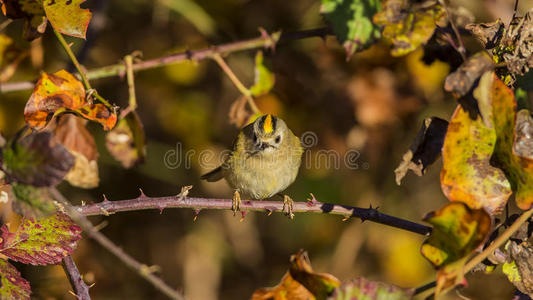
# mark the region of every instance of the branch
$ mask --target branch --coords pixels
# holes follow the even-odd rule
[[[106,215],[113,214],[117,212],[157,209],[161,212],[166,208],[190,208],[197,211],[204,209],[231,210],[232,206],[232,199],[201,198],[180,196],[181,194],[176,196],[158,197],[147,197],[141,190],[141,195],[134,199],[115,201],[110,201],[105,198],[102,202],[89,205],[75,207],[76,211],[86,216],[99,215]],[[423,235],[429,234],[432,229],[431,227],[416,223],[379,212],[376,208],[362,208],[343,205],[339,205],[319,202],[313,196],[312,200],[305,202],[294,202],[294,213],[321,213],[344,216],[345,219],[355,217],[364,221],[368,220],[374,222],[383,224]],[[246,211],[262,211],[270,214],[274,212],[283,213],[283,201],[278,201],[256,200],[257,201],[243,200],[240,208],[244,217]]]
[[[83,280],[78,270],[74,261],[70,255],[67,255],[62,261],[62,265],[65,272],[74,291],[74,295],[76,296],[78,300],[91,300],[89,293],[89,288]]]
[[[179,300],[184,300],[184,297],[180,293],[169,286],[160,278],[153,275],[153,267],[150,267],[137,261],[117,246],[109,239],[101,233],[97,231],[90,221],[83,215],[79,213],[77,209],[69,203],[67,199],[56,189],[52,187],[51,191],[54,197],[62,206],[68,216],[75,222],[93,239],[113,254],[129,267],[135,271],[153,285],[157,289],[166,294],[169,298]]]
[[[200,61],[209,58],[216,53],[222,55],[226,55],[235,52],[243,51],[260,48],[272,48],[278,43],[314,37],[324,37],[331,34],[331,29],[326,27],[299,31],[290,33],[281,33],[277,32],[270,35],[263,34],[258,38],[234,42],[220,45],[204,49],[179,53],[161,57],[133,64],[133,71],[138,71],[156,68],[189,60]],[[104,78],[116,76],[124,76],[126,69],[124,64],[120,63],[87,71],[85,73],[88,80]],[[30,82],[12,82],[8,83],[0,84],[0,93],[5,93],[23,90],[33,89],[34,83]]]

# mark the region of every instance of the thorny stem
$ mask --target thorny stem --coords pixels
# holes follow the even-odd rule
[[[226,55],[235,52],[243,51],[260,48],[274,48],[278,43],[315,37],[320,37],[324,38],[328,35],[332,34],[331,29],[327,27],[284,33],[275,32],[269,35],[263,34],[257,38],[229,43],[203,49],[192,51],[189,50],[184,52],[161,57],[137,63],[132,66],[134,72],[138,71],[151,69],[186,61],[200,61],[209,58],[215,53],[222,55]],[[121,63],[87,71],[86,76],[88,80],[98,79],[116,76],[122,76],[125,72],[125,65]],[[0,93],[5,93],[32,89],[34,85],[32,82],[13,82],[0,84]]]
[[[220,54],[214,53],[212,57],[226,74],[232,82],[237,88],[247,101],[254,114],[259,114],[261,113],[259,109],[256,105],[252,97],[250,90],[244,86],[234,73],[221,56]]]
[[[62,46],[72,62],[77,70],[84,86],[87,92],[93,90],[86,75],[81,66],[79,62],[69,46],[61,33],[54,29],[53,31]],[[93,91],[92,95],[96,98],[108,108],[113,109],[113,106],[106,100],[97,93]]]
[[[521,226],[525,222],[530,219],[533,214],[533,209],[530,209],[522,214],[519,218],[500,235],[487,247],[480,253],[476,255],[469,261],[465,265],[462,269],[455,271],[456,274],[452,274],[449,276],[456,276],[461,275],[456,273],[463,272],[460,274],[465,274],[485,259],[497,249],[505,243]],[[417,288],[415,294],[417,294],[430,289],[436,286],[435,282],[431,282],[421,287]]]
[[[74,261],[70,255],[67,255],[62,261],[62,266],[66,274],[73,289],[74,294],[78,300],[91,300],[89,293],[89,288],[83,280]]]
[[[166,294],[169,298],[179,300],[184,300],[184,297],[180,293],[169,286],[161,279],[153,275],[152,268],[139,262],[125,252],[104,235],[98,231],[84,215],[79,213],[77,209],[69,203],[67,199],[56,189],[52,187],[51,192],[54,197],[61,205],[67,215],[83,229],[83,231],[107,250],[113,254],[129,267],[135,271],[153,285],[157,289]]]
[[[176,196],[158,197],[149,197],[141,193],[140,196],[134,199],[115,201],[110,201],[106,200],[102,202],[83,206],[75,206],[76,211],[86,216],[99,215],[108,215],[119,212],[145,210],[152,209],[156,209],[161,212],[166,208],[190,208],[198,212],[202,209],[232,210],[232,199],[226,199],[200,198]],[[355,217],[364,221],[368,220],[374,222],[398,228],[422,235],[426,235],[430,233],[432,229],[431,227],[381,213],[376,208],[363,208],[325,203],[322,203],[313,198],[313,201],[301,202],[294,202],[294,213],[321,213],[344,216],[346,220],[351,217]],[[258,201],[243,200],[240,209],[242,212],[249,211],[263,211],[269,214],[273,212],[283,213],[283,202],[262,200]]]

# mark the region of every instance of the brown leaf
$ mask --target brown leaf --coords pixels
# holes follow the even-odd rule
[[[135,111],[131,111],[123,118],[118,122],[117,126],[106,135],[106,146],[108,150],[116,160],[120,161],[125,168],[129,168],[139,163],[143,162],[146,155],[146,146],[144,129],[139,117]]]
[[[416,175],[421,176],[425,173],[426,168],[436,160],[441,153],[442,147],[448,124],[448,122],[442,119],[435,117],[430,118],[426,118],[422,127],[415,138],[408,151],[403,155],[401,164],[395,169],[396,178],[396,182],[399,186],[403,178],[409,170],[412,170]]]
[[[474,84],[484,72],[490,69],[493,65],[492,59],[484,52],[480,52],[470,57],[455,71],[447,76],[444,87],[446,91],[451,92],[458,98],[466,95],[472,88]]]
[[[470,31],[471,31],[474,36],[479,40],[486,49],[490,49],[494,48],[498,44],[502,37],[505,28],[503,22],[499,19],[495,21],[488,23],[476,23],[468,24],[465,28]]]
[[[270,299],[279,300],[297,300],[324,299],[333,292],[334,289],[340,285],[340,281],[330,274],[313,272],[307,254],[304,250],[300,250],[298,254],[291,256],[291,266],[289,270],[283,277],[281,281],[277,286],[270,288],[261,288],[255,291],[250,300],[266,300]]]
[[[533,294],[533,248],[527,241],[519,244],[514,241],[509,241],[506,246],[506,250],[511,260],[510,264],[516,269],[511,272],[507,271],[504,264],[504,272],[515,286],[519,290],[523,293],[528,295],[532,298]]]
[[[75,164],[66,176],[65,179],[72,185],[83,188],[95,188],[99,183],[98,164],[97,166],[98,153],[93,136],[89,133],[85,126],[87,121],[70,114],[66,114],[59,118],[55,131],[55,136],[58,141],[65,146],[70,153],[75,157]]]
[[[233,102],[230,108],[228,115],[229,121],[231,124],[235,124],[239,128],[245,127],[244,125],[248,124],[250,119],[253,115],[253,113],[247,110],[247,101],[245,97],[241,96]]]

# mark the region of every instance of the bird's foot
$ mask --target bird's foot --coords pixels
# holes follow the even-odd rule
[[[240,207],[241,203],[242,203],[240,194],[238,190],[235,190],[232,200],[232,210],[235,217],[237,211],[240,211]]]
[[[294,206],[294,201],[287,195],[283,195],[283,206],[282,211],[286,211],[287,216],[291,219],[295,218],[294,217],[294,212],[293,214]]]

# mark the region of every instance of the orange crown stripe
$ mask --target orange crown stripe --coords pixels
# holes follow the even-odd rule
[[[273,127],[272,116],[269,114],[267,114],[264,121],[263,127],[263,131],[266,133],[271,133],[273,131]]]

